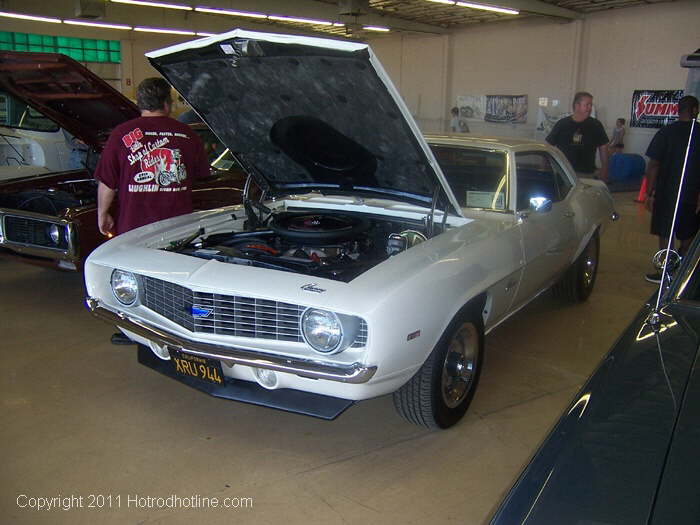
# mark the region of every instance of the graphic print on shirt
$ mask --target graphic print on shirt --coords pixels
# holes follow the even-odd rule
[[[134,176],[135,182],[154,180],[161,188],[170,186],[172,184],[178,185],[186,179],[186,170],[181,158],[181,153],[179,149],[157,148],[140,160],[141,171]]]
[[[180,133],[164,132],[146,132],[145,135],[154,136],[160,136],[156,140],[144,144],[141,140],[144,136],[140,129],[136,128],[122,137],[122,141],[131,153],[127,158],[131,167],[138,162],[140,171],[136,172],[133,179],[136,184],[129,184],[128,188],[129,192],[175,192],[188,189],[182,184],[187,178],[186,168],[182,160],[182,154],[179,148],[164,148],[170,141],[167,136],[189,137]]]

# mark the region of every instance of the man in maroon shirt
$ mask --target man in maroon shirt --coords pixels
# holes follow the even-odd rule
[[[103,234],[120,234],[149,223],[192,212],[192,183],[195,178],[208,176],[209,168],[202,141],[188,126],[169,117],[172,103],[169,84],[163,78],[147,78],[140,83],[137,90],[137,103],[142,116],[115,127],[110,135],[95,172],[95,177],[98,181],[98,227]],[[116,195],[118,199],[119,211],[116,223],[108,211]]]

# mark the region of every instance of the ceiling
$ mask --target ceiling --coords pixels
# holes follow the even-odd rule
[[[342,22],[345,27],[288,23],[255,20],[256,24],[262,23],[274,26],[294,27],[304,31],[312,31],[339,36],[353,36],[363,38],[372,33],[364,30],[365,26],[372,25],[390,28],[392,31],[443,34],[473,24],[493,22],[531,16],[542,16],[574,20],[592,12],[676,1],[672,0],[471,0],[477,2],[520,10],[520,15],[516,16],[432,2],[427,0],[296,0],[292,3],[278,0],[257,0],[253,11],[282,14]],[[239,9],[244,9],[246,1],[227,2]]]
[[[30,5],[41,5],[45,16],[68,18],[76,17],[103,23],[116,23],[132,25],[137,21],[177,30],[195,31],[199,34],[210,34],[224,27],[245,27],[262,30],[330,35],[364,40],[380,34],[367,28],[388,30],[388,34],[404,33],[445,34],[470,25],[531,17],[546,17],[564,21],[584,18],[588,13],[676,1],[672,0],[470,0],[474,2],[518,10],[518,15],[504,14],[461,6],[450,0],[281,0],[138,0],[151,6],[125,4],[128,0],[72,0],[73,11],[67,2],[42,2],[31,0]],[[27,0],[0,0],[0,6],[5,11],[23,12]],[[306,22],[272,19],[279,16],[305,18]],[[175,4],[166,9],[162,3]],[[238,13],[233,17],[230,10],[234,10]],[[257,18],[245,17],[254,13]],[[156,8],[152,2],[161,2]],[[308,23],[309,19],[319,23]]]

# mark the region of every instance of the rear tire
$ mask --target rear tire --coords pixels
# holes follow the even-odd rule
[[[596,279],[599,262],[600,242],[597,230],[591,238],[581,254],[566,272],[559,282],[554,285],[552,289],[554,296],[572,303],[578,303],[586,301],[592,292]]]
[[[480,374],[483,354],[483,325],[479,316],[471,312],[459,316],[450,324],[438,343],[425,362],[412,378],[393,394],[394,405],[399,414],[409,422],[432,429],[446,429],[457,423],[464,415],[475,393]]]

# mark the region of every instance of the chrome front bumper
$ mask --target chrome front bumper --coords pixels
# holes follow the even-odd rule
[[[365,366],[360,363],[355,363],[348,365],[337,365],[305,359],[276,356],[261,352],[193,340],[151,325],[120,312],[116,313],[99,305],[98,299],[87,297],[86,302],[87,308],[95,317],[123,329],[146,338],[159,345],[205,357],[227,361],[231,363],[294,374],[304,378],[319,379],[355,384],[365,383],[371,379],[377,370],[376,366]]]

